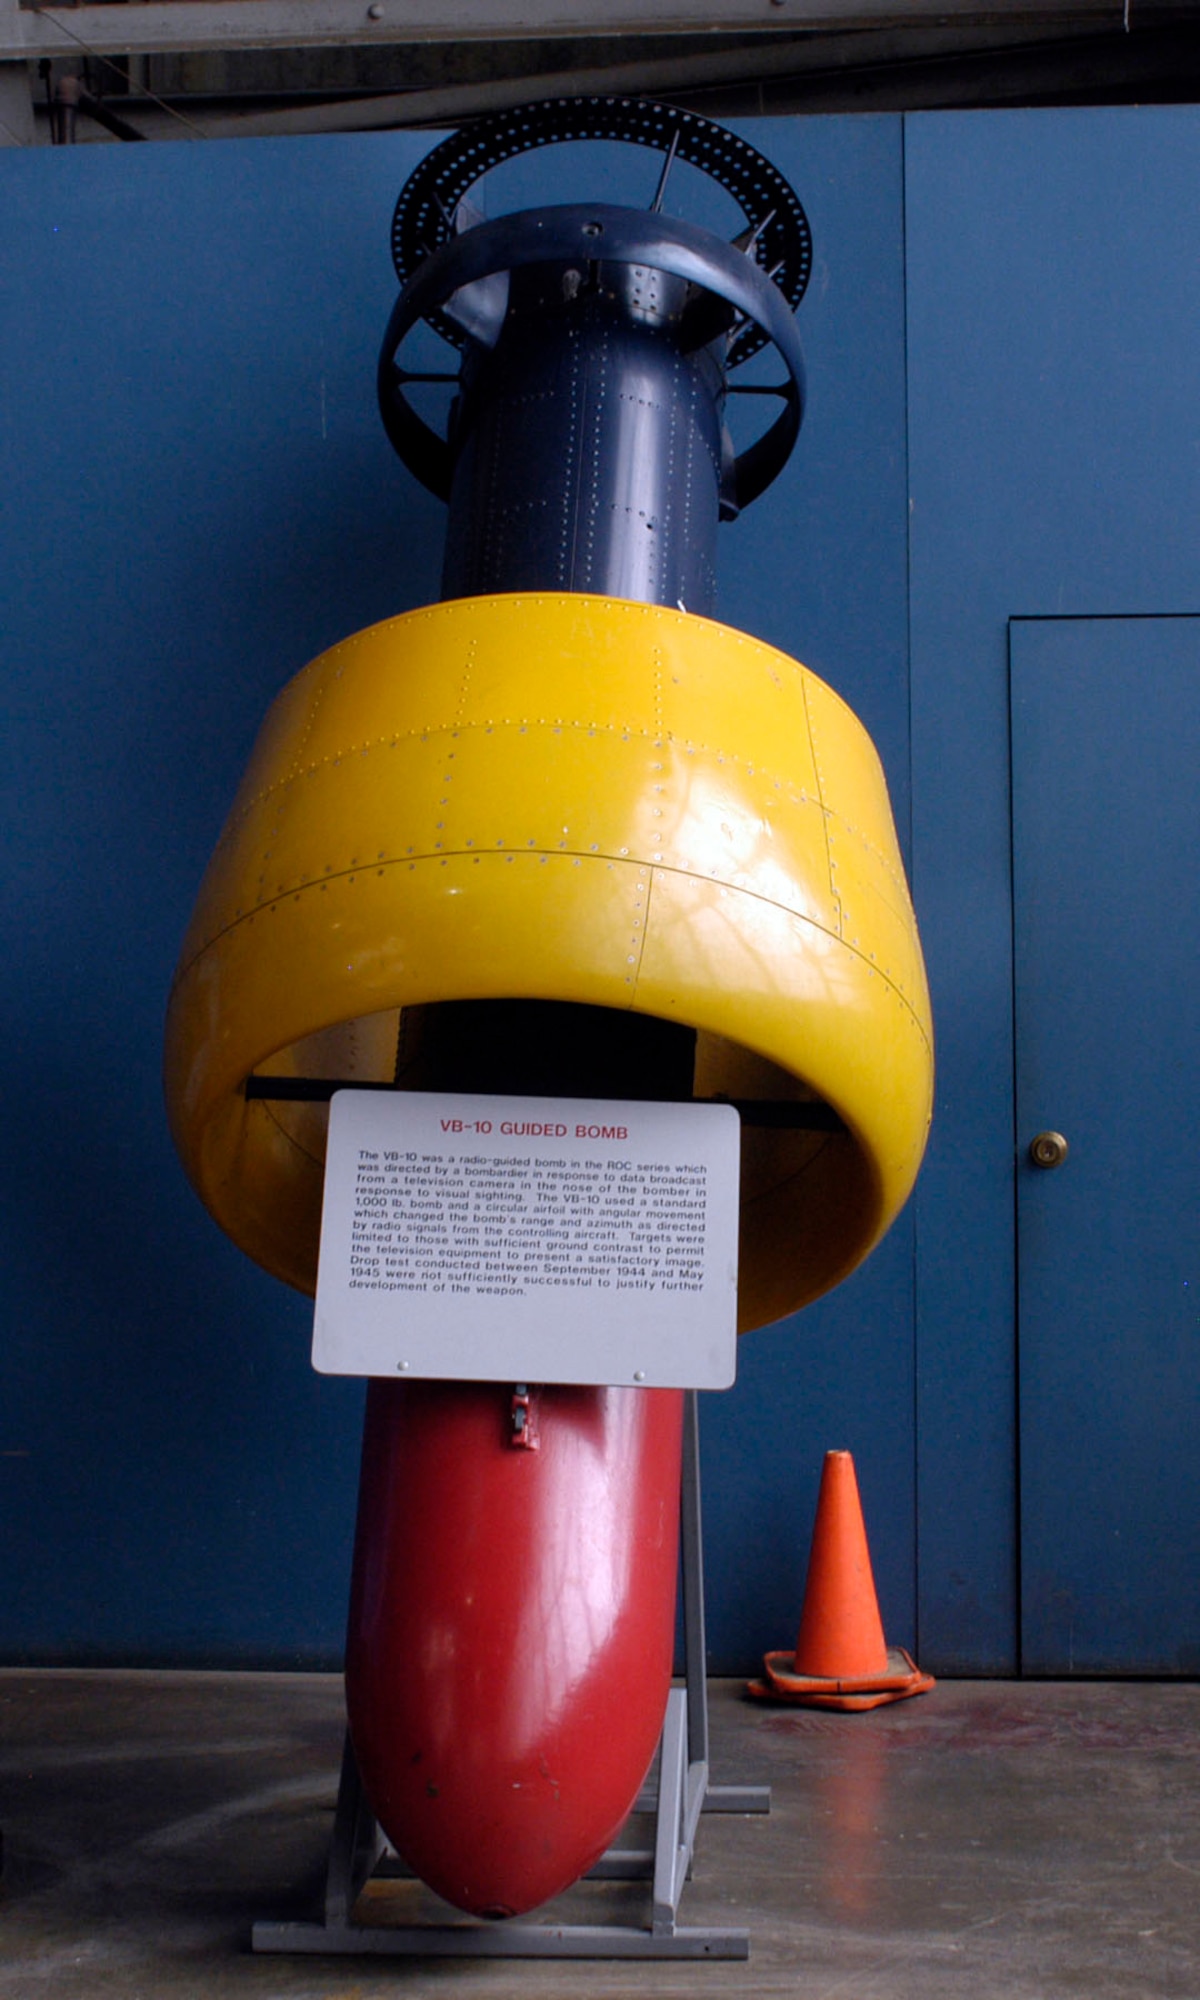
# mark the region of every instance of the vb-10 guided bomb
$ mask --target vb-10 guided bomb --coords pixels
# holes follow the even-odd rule
[[[644,102],[582,100],[488,118],[434,148],[401,193],[392,231],[400,288],[378,371],[383,422],[404,463],[448,508],[442,600],[351,636],[302,670],[272,705],[198,898],[170,1000],[165,1074],[172,1127],[190,1178],[221,1226],[260,1265],[306,1292],[316,1284],[328,1103],[270,1092],[263,1080],[337,1079],[411,1090],[743,1103],[738,1314],[744,1332],[797,1310],[853,1271],[908,1197],[926,1141],[932,1074],[927,986],[884,781],[871,741],[842,699],[795,660],[713,619],[718,529],[771,485],[801,428],[805,382],[795,319],[812,255],[805,213],[782,176],[748,144],[695,115]],[[369,1390],[345,1673],[350,1732],[370,1808],[414,1871],[461,1909],[493,1917],[531,1910],[585,1873],[631,1809],[661,1733],[673,1662],[682,1390],[378,1379]],[[480,182],[519,153],[583,138],[657,150],[643,208],[588,201],[481,217]],[[742,215],[732,240],[668,211],[686,169],[718,184]],[[751,356],[773,350],[777,368],[741,407],[768,412],[755,439],[735,451],[726,414]],[[539,1450],[514,1448],[514,1387],[535,1404]],[[428,365],[433,334],[450,361]]]

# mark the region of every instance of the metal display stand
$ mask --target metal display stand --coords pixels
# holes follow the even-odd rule
[[[593,1867],[586,1881],[650,1881],[650,1914],[646,1926],[464,1919],[447,1924],[408,1920],[381,1925],[356,1924],[352,1912],[367,1882],[408,1877],[409,1872],[390,1848],[365,1799],[348,1735],[345,1744],[321,1921],[255,1923],[251,1945],[256,1952],[457,1957],[747,1959],[750,1933],[743,1929],[679,1926],[677,1918],[684,1885],[690,1874],[701,1813],[767,1813],[771,1806],[768,1786],[713,1786],[709,1781],[709,1741],[706,1679],[697,1392],[686,1391],[681,1496],[681,1554],[685,1658],[684,1685],[669,1692],[656,1776],[638,1798],[634,1810],[656,1814],[653,1849],[615,1846]]]

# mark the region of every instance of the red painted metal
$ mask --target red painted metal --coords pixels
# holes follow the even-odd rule
[[[520,1915],[576,1881],[604,1851],[633,1804],[659,1738],[671,1677],[675,1611],[683,1392],[546,1386],[537,1393],[539,1449],[513,1449],[513,1391],[504,1385],[376,1381],[369,1386],[346,1662],[346,1691],[351,1734],[367,1798],[386,1835],[422,1879],[447,1900],[478,1915]]]

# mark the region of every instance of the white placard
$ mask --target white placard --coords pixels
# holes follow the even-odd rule
[[[325,1373],[476,1380],[726,1388],[735,1376],[740,1120],[731,1106],[342,1090],[331,1101],[313,1347],[313,1366]]]

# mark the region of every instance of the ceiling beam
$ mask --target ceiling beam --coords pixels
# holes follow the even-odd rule
[[[994,33],[984,43],[964,34],[950,52],[932,29],[901,50],[894,35],[792,39],[764,38],[745,46],[628,61],[600,68],[486,78],[380,95],[362,94],[332,101],[234,109],[189,103],[188,120],[196,138],[242,138],[451,125],[543,97],[658,94],[676,102],[715,92],[734,102],[739,88],[756,88],[756,109],[818,112],[1007,105],[1096,94],[1110,88],[1150,90],[1165,77],[1200,79],[1200,30],[1167,29],[1128,38],[1120,34],[1015,41],[1011,31]],[[157,103],[122,100],[122,110],[142,137],[179,137],[178,123]]]
[[[451,8],[442,0],[98,0],[85,0],[78,6],[22,5],[16,0],[0,0],[0,61],[62,56],[76,49],[115,54],[441,41],[594,35],[737,33],[756,30],[829,32],[878,28],[1024,26],[1037,33],[1089,26],[1092,31],[1181,20],[1195,13],[1194,0],[1151,5],[1135,0],[949,0],[933,6],[902,0],[455,0]]]
[[[0,148],[21,147],[34,144],[35,124],[27,65],[0,61]]]

